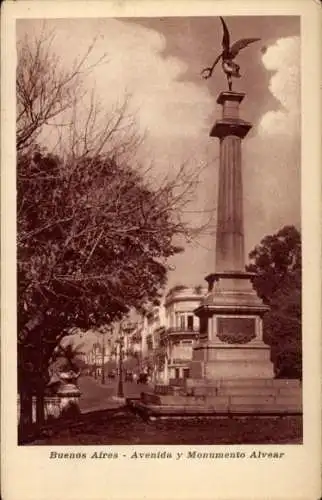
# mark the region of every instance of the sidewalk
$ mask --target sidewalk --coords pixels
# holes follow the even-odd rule
[[[116,410],[120,409],[125,408],[125,404],[123,402],[122,404],[115,402],[111,401],[111,402],[104,404],[104,406],[100,405],[90,407],[82,408],[81,409],[81,414],[87,414],[99,411],[108,410]]]
[[[112,397],[103,401],[99,401],[95,404],[87,404],[87,400],[84,405],[83,403],[82,405],[80,401],[80,409],[82,414],[85,414],[97,411],[108,410],[116,410],[121,409],[125,407],[125,398],[121,400],[113,396]]]
[[[139,397],[142,390],[147,390],[147,386],[142,387],[140,385],[124,383],[124,398],[117,398],[117,380],[107,380],[103,386],[100,381],[88,376],[84,376],[79,379],[79,388],[81,392],[81,396],[79,402],[81,413],[88,413],[94,411],[120,409],[125,407],[125,402],[127,397]]]
[[[100,382],[91,377],[85,376],[79,379],[79,388],[81,392],[81,396],[79,402],[81,413],[87,413],[107,409],[117,409],[125,404],[120,402],[113,399],[115,395],[116,391],[115,383],[112,381],[108,381],[104,386]]]

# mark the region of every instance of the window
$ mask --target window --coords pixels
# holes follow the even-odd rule
[[[191,345],[192,344],[192,340],[183,340],[182,343],[182,345]]]
[[[184,315],[180,315],[180,327],[181,329],[185,329],[185,319]]]
[[[187,322],[188,320],[188,330],[193,331],[194,325],[193,326],[194,320],[194,319],[193,315],[188,315]]]

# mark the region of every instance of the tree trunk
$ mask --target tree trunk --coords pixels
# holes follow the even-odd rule
[[[26,388],[22,388],[20,391],[20,425],[21,429],[26,429],[31,427],[32,423],[32,395],[31,391]]]
[[[38,373],[38,377],[36,393],[36,422],[38,427],[42,426],[44,422],[45,418],[44,413],[44,392],[45,390],[43,376],[44,378],[44,367],[43,336],[43,332],[44,331],[40,330],[36,338],[37,362]]]
[[[44,424],[45,420],[44,401],[44,391],[40,389],[40,390],[37,391],[36,404],[36,422],[38,427]]]

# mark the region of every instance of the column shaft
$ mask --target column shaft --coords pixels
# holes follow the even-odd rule
[[[222,138],[220,144],[220,162],[219,179],[218,206],[217,228],[216,235],[216,272],[225,271],[239,271],[244,270],[245,263],[244,252],[243,202],[243,198],[241,150],[241,141],[240,137],[229,135]]]

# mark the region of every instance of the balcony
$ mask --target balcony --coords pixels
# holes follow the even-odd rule
[[[173,358],[169,360],[169,365],[186,365],[190,363],[192,359],[191,357],[187,357],[183,358]]]
[[[180,336],[184,335],[194,337],[199,334],[199,328],[197,327],[190,328],[186,327],[180,327],[182,326],[178,327],[170,327],[167,329],[167,333],[169,336],[182,335]]]

